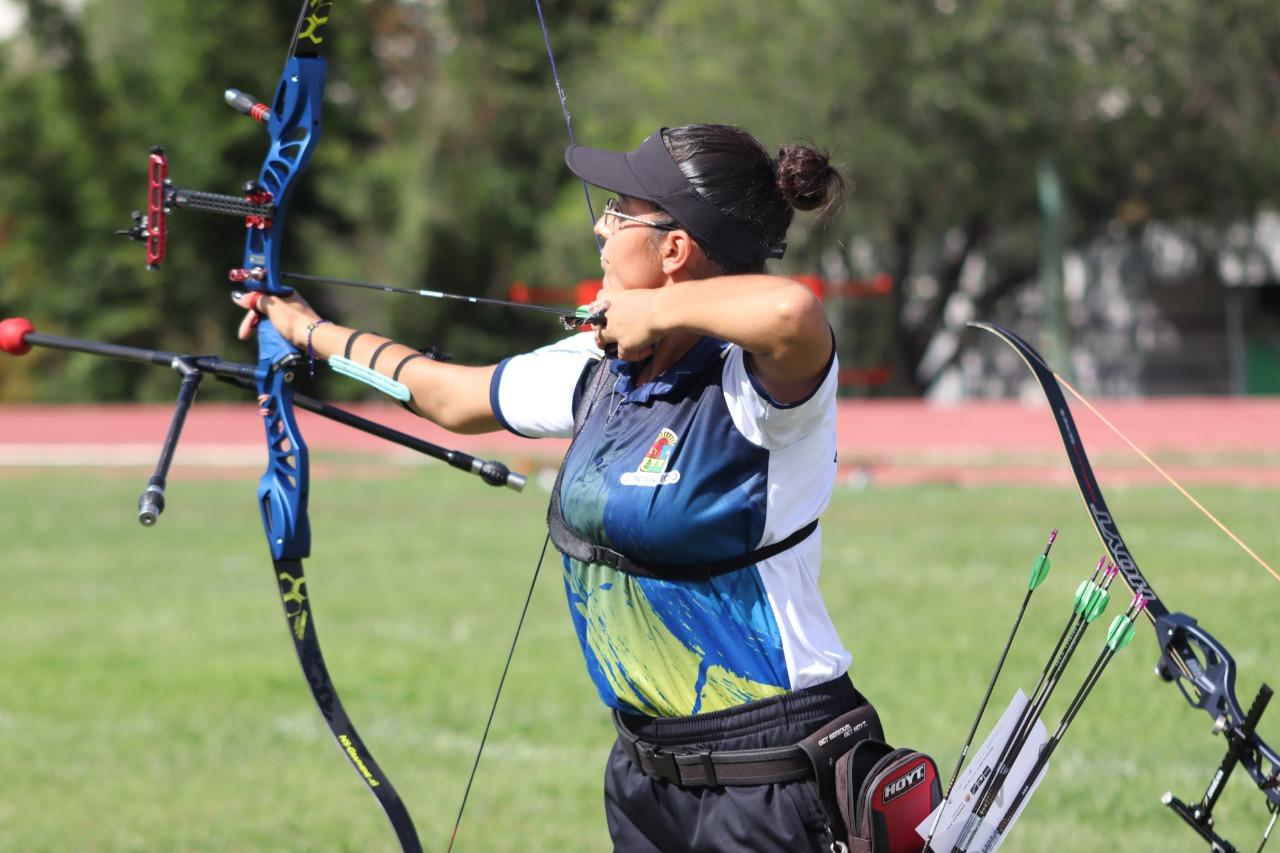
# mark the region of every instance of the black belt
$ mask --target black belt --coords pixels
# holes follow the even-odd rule
[[[644,773],[655,780],[677,784],[686,787],[749,786],[797,781],[814,778],[814,769],[810,760],[800,745],[744,750],[707,750],[691,752],[670,751],[642,740],[627,727],[619,712],[614,710],[613,717],[622,749]]]

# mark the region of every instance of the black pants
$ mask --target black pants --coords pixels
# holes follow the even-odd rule
[[[827,821],[811,781],[752,786],[712,787],[682,787],[648,778],[615,741],[605,773],[606,815],[615,850],[624,853],[719,853],[723,851],[828,851],[831,839]],[[752,749],[793,745],[832,719],[866,702],[846,675],[819,686],[717,712],[677,718],[624,717],[629,729],[643,740],[676,751]]]

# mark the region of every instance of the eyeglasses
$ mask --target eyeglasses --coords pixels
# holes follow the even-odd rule
[[[664,231],[673,231],[678,229],[677,224],[656,222],[624,213],[619,210],[617,199],[611,198],[605,202],[602,218],[603,228],[611,234],[615,233],[621,228],[623,221],[631,221],[649,227]]]

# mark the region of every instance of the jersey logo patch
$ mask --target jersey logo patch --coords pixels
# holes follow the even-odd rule
[[[657,486],[677,483],[680,478],[680,472],[676,470],[668,472],[667,468],[674,449],[679,440],[677,435],[670,428],[663,428],[635,472],[625,472],[620,478],[620,484],[634,486]]]

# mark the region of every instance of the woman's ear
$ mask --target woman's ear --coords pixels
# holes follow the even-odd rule
[[[696,277],[696,271],[703,257],[701,249],[688,232],[682,229],[678,229],[663,233],[658,246],[658,251],[661,258],[664,275],[675,278],[684,277]]]

